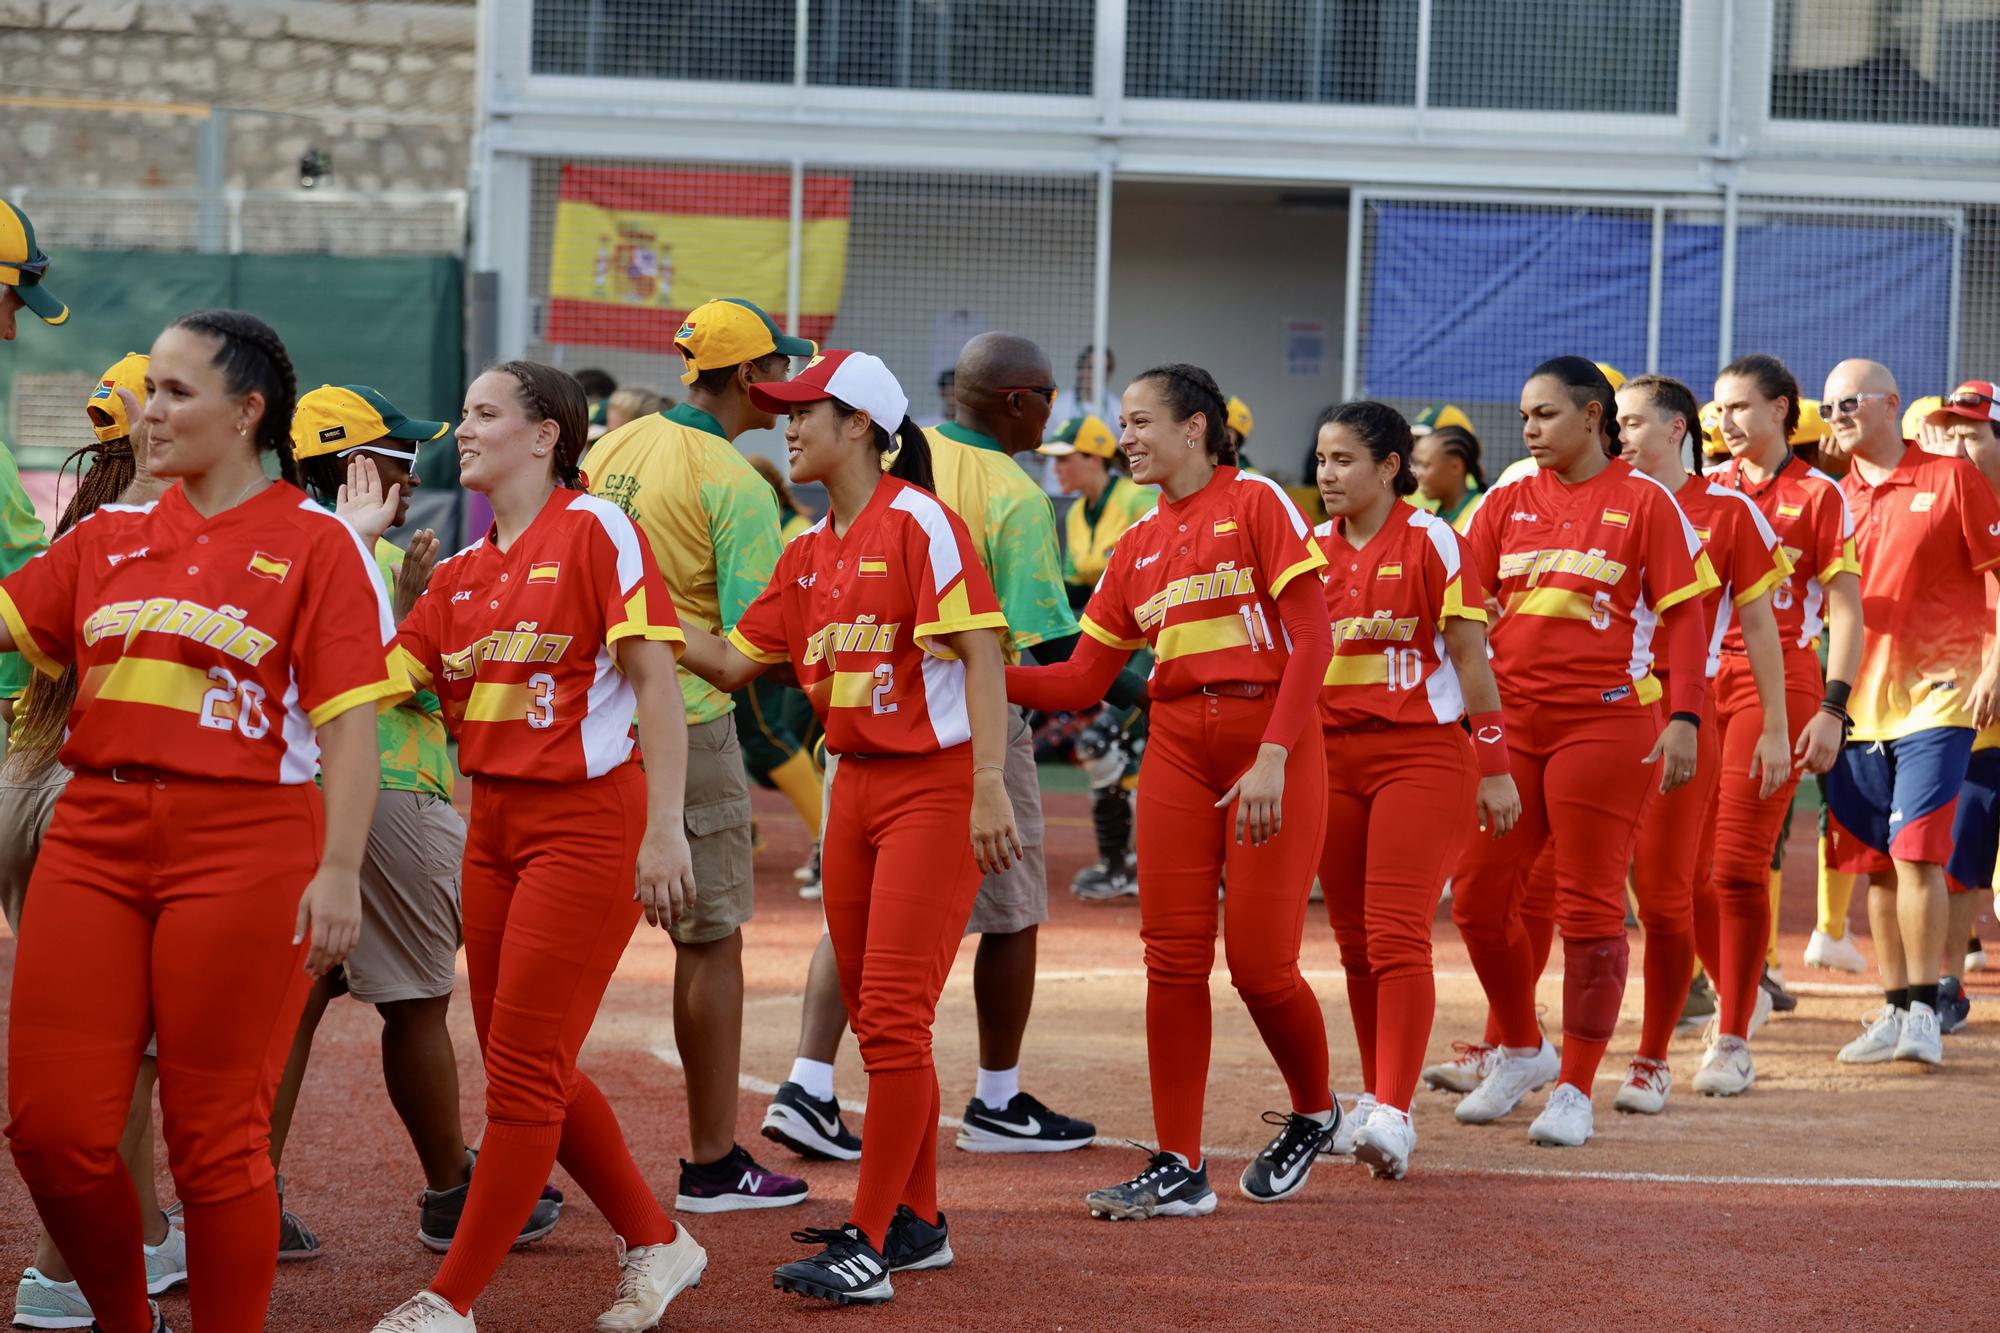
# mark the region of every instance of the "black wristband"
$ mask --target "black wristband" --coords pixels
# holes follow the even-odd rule
[[[1819,711],[1833,716],[1842,722],[1845,727],[1851,728],[1853,724],[1853,719],[1850,713],[1843,707],[1828,700],[1822,700],[1819,705]]]
[[[1670,713],[1670,721],[1684,721],[1693,726],[1698,730],[1701,725],[1702,719],[1700,714],[1689,710],[1678,710]]]
[[[1829,679],[1825,684],[1823,696],[1824,701],[1844,711],[1851,695],[1852,684],[1845,681]]]

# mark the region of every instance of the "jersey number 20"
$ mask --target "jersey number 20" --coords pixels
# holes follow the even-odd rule
[[[221,731],[236,730],[247,739],[256,740],[265,736],[269,729],[269,718],[263,707],[267,696],[263,687],[251,680],[239,681],[228,668],[219,665],[210,668],[207,678],[216,683],[202,696],[199,723],[202,727]]]

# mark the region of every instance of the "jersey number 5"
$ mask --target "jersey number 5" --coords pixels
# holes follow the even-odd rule
[[[229,669],[220,665],[210,668],[207,678],[216,683],[203,694],[199,718],[201,727],[225,731],[235,729],[247,739],[256,740],[265,736],[269,729],[269,718],[263,707],[267,696],[263,687],[250,680],[239,681]]]

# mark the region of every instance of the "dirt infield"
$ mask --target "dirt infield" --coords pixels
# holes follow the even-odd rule
[[[1420,1142],[1407,1182],[1372,1182],[1361,1169],[1326,1161],[1298,1199],[1261,1208],[1236,1193],[1235,1172],[1270,1132],[1258,1115],[1283,1104],[1282,1085],[1223,975],[1214,984],[1216,1027],[1205,1137],[1222,1206],[1209,1219],[1122,1225],[1093,1221],[1080,1206],[1083,1191],[1128,1175],[1143,1159],[1119,1140],[1149,1138],[1136,904],[1078,905],[1063,888],[1091,851],[1083,796],[1048,797],[1053,920],[1042,932],[1041,977],[1022,1085],[1058,1109],[1096,1120],[1101,1144],[1081,1152],[1034,1158],[975,1156],[944,1148],[940,1184],[959,1261],[949,1272],[905,1275],[889,1308],[836,1314],[772,1291],[770,1267],[800,1253],[789,1230],[840,1221],[855,1184],[852,1164],[803,1166],[755,1134],[766,1090],[790,1069],[804,964],[819,932],[818,905],[798,899],[790,872],[805,853],[803,829],[762,792],[757,920],[749,927],[743,1139],[767,1164],[807,1175],[815,1194],[802,1208],[689,1219],[712,1259],[704,1285],[672,1306],[666,1327],[744,1327],[780,1319],[839,1319],[885,1327],[1030,1329],[1174,1326],[1621,1327],[1990,1327],[1990,1237],[2000,1190],[1993,1107],[2000,1102],[2000,973],[1975,975],[1973,1026],[1947,1041],[1945,1067],[1840,1068],[1831,1057],[1873,1002],[1858,978],[1806,971],[1799,956],[1813,919],[1809,844],[1798,834],[1782,914],[1785,969],[1804,999],[1758,1037],[1758,1087],[1741,1100],[1706,1100],[1687,1092],[1700,1044],[1677,1040],[1672,1057],[1680,1087],[1661,1118],[1620,1117],[1609,1103],[1637,1035],[1638,972],[1596,1092],[1598,1139],[1579,1151],[1536,1149],[1525,1136],[1540,1095],[1498,1126],[1458,1126],[1448,1096],[1421,1091],[1415,1111]],[[349,1002],[325,1020],[286,1162],[288,1201],[321,1235],[324,1258],[280,1270],[271,1330],[361,1330],[435,1271],[413,1234],[420,1173],[381,1088],[374,1015]],[[617,1108],[648,1177],[670,1198],[686,1137],[670,1021],[672,945],[650,932],[632,944],[582,1059]],[[483,1333],[588,1329],[612,1291],[612,1235],[574,1188],[555,1236],[508,1261],[476,1312]],[[947,1117],[964,1108],[975,1068],[969,944],[942,1002],[937,1037]],[[1351,1097],[1358,1070],[1331,931],[1315,908],[1305,962],[1328,1017],[1337,1087]],[[1437,927],[1440,1011],[1433,1051],[1476,1034],[1484,1007],[1456,934],[1442,913]],[[34,1216],[16,1176],[0,1170],[0,1244],[25,1265]],[[470,1130],[483,1088],[466,1006],[453,1008]],[[864,1080],[848,1044],[838,1085],[849,1105],[864,1097]],[[1553,1014],[1560,1004],[1559,951],[1541,995]],[[166,1298],[170,1322],[188,1333],[185,1295]],[[0,934],[0,978],[11,979],[13,943]]]

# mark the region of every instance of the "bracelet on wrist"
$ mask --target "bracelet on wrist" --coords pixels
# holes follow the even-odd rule
[[[1670,714],[1670,721],[1683,721],[1699,730],[1702,720],[1701,714],[1690,710],[1676,710]]]
[[[1830,704],[1844,713],[1850,698],[1852,685],[1848,682],[1829,678],[1825,685],[1823,695],[1823,704]]]

